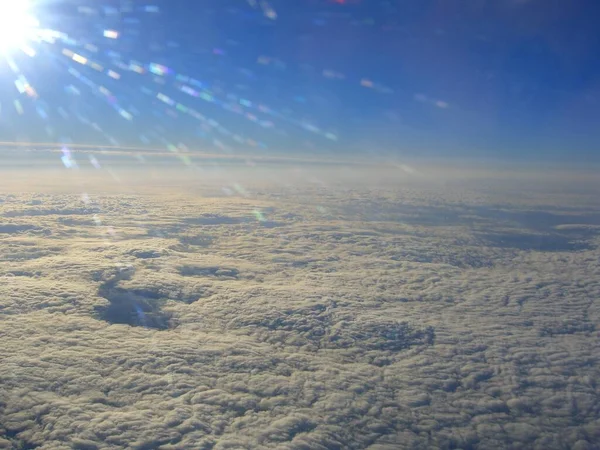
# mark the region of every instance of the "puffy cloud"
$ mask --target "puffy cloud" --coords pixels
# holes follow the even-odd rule
[[[157,189],[133,173],[116,182],[94,175],[87,180],[85,196],[50,177],[39,194],[28,194],[17,182],[0,206],[0,277],[0,448],[322,449],[475,448],[594,449],[598,440],[598,345],[600,268],[598,228],[600,207],[588,193],[564,191],[568,177],[550,181],[499,173],[479,176],[474,171],[441,184],[425,178],[436,170],[423,168],[414,182],[397,182],[389,171],[376,178],[366,170],[349,169],[335,179],[325,170],[310,174],[266,170],[254,181],[241,171],[229,174],[240,186],[209,176],[199,180],[166,170]]]

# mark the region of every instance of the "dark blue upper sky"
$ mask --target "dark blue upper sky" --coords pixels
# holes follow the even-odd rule
[[[538,159],[549,158],[596,159],[600,133],[600,4],[592,1],[526,0],[430,0],[408,1],[343,0],[329,1],[305,0],[165,0],[152,3],[42,0],[32,9],[44,26],[67,33],[70,38],[53,44],[40,44],[35,58],[17,53],[11,56],[39,95],[34,98],[15,91],[16,72],[7,65],[0,66],[0,136],[2,141],[73,142],[170,148],[174,147],[227,152],[341,153],[346,152],[444,157],[485,156]],[[103,30],[118,30],[118,39],[106,38]],[[72,58],[74,53],[87,59],[83,63]]]

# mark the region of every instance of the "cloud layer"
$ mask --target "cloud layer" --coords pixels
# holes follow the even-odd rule
[[[274,170],[267,176],[249,180],[238,173],[220,177],[154,176],[152,185],[139,175],[117,173],[111,178],[69,178],[62,181],[39,173],[40,187],[4,181],[0,216],[0,436],[0,448],[93,449],[111,448],[164,449],[363,449],[474,448],[595,449],[600,438],[598,371],[600,312],[600,206],[595,185],[567,191],[563,179],[508,178],[504,176],[457,178],[444,183],[425,178],[394,182],[393,174],[380,179],[358,172],[341,175]]]

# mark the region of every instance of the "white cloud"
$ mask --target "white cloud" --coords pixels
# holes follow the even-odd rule
[[[599,349],[594,340],[599,322],[600,262],[590,200],[574,195],[569,207],[533,188],[525,199],[511,194],[516,183],[497,176],[492,200],[482,195],[487,185],[447,186],[367,181],[356,184],[331,180],[327,187],[296,181],[288,188],[273,181],[243,180],[249,196],[222,196],[217,180],[166,189],[160,195],[131,178],[127,194],[103,192],[104,184],[87,186],[87,203],[65,187],[33,196],[17,186],[1,207],[0,360],[0,447],[217,449],[266,448],[298,449],[339,448],[592,448],[599,438],[596,406]],[[152,317],[163,317],[168,329],[109,323],[101,313],[106,306],[122,304],[121,319],[134,325],[149,324]],[[535,248],[531,241],[550,232],[561,245]],[[497,235],[512,237],[506,245],[495,245]],[[566,245],[575,240],[582,244],[573,251]]]

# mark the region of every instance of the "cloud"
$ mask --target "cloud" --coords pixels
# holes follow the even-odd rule
[[[596,209],[591,209],[589,195],[574,192],[568,205],[548,193],[549,182],[527,191],[527,197],[514,195],[515,186],[527,183],[494,173],[485,179],[440,186],[419,181],[388,184],[365,173],[361,183],[329,178],[326,185],[300,181],[279,184],[276,177],[244,182],[244,189],[224,194],[221,188],[232,181],[183,179],[160,193],[129,176],[130,185],[87,184],[85,197],[67,182],[54,179],[47,190],[33,196],[16,183],[1,206],[0,268],[0,448],[321,449],[475,448],[594,449],[598,441],[597,380],[599,351],[595,342],[600,314],[595,301],[600,293],[600,271]],[[535,246],[538,238],[562,245]],[[481,195],[493,180],[493,196]],[[164,184],[174,176],[166,171]]]

